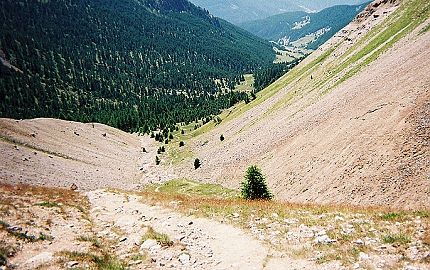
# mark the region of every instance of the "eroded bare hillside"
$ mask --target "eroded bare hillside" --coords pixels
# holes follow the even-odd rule
[[[51,119],[16,120],[6,119],[0,119],[0,178],[2,183],[19,183],[65,187],[71,187],[73,183],[80,189],[86,190],[101,187],[115,187],[132,188],[139,184],[142,173],[139,166],[139,160],[143,155],[138,137],[101,124],[87,124]]]
[[[376,1],[355,20],[320,49],[289,73],[259,94],[257,100],[222,115],[223,122],[206,134],[194,138],[188,143],[190,151],[202,161],[202,167],[196,170],[189,165],[191,160],[185,159],[179,173],[185,177],[220,183],[232,187],[238,187],[246,167],[252,164],[258,164],[266,174],[270,186],[278,198],[294,202],[341,203],[368,205],[382,205],[411,208],[430,207],[430,158],[429,153],[430,107],[430,36],[428,15],[429,2],[418,1]],[[226,139],[222,142],[218,139],[221,133]]]

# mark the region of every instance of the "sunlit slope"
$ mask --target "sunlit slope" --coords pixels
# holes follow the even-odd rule
[[[248,104],[242,104],[231,110],[223,113],[221,124],[210,123],[186,137],[186,148],[172,150],[175,165],[179,161],[177,174],[200,180],[220,183],[232,187],[238,187],[246,167],[252,164],[258,164],[266,174],[270,186],[278,198],[296,202],[345,203],[370,205],[379,204],[406,207],[430,207],[429,154],[429,115],[430,63],[429,2],[422,0],[412,0],[399,2],[377,1],[363,11],[359,17],[294,69],[259,94],[256,100]],[[203,162],[201,168],[194,170],[192,160],[197,157]],[[218,139],[222,133],[226,139],[222,142]]]

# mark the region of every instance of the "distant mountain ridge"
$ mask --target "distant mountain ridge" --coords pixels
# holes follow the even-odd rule
[[[273,41],[283,46],[301,47],[313,50],[317,48],[350,22],[355,16],[365,8],[366,4],[352,6],[344,5],[330,7],[319,12],[315,13],[307,13],[303,11],[290,12],[272,16],[265,19],[248,22],[239,25],[250,32],[269,41]]]
[[[269,1],[251,0],[219,0],[215,1],[211,0],[190,0],[195,4],[208,10],[213,14],[237,25],[244,22],[263,19],[278,14],[295,11],[316,12],[335,5],[357,5],[369,1],[365,0],[322,0],[318,1],[312,0],[273,0]]]

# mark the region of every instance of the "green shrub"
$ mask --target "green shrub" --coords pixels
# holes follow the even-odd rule
[[[266,183],[265,178],[261,171],[257,166],[253,165],[248,168],[245,175],[245,180],[241,184],[241,194],[244,199],[254,200],[257,199],[269,200],[273,198],[273,194],[269,191]]]

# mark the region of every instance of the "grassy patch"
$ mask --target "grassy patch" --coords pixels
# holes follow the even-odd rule
[[[142,238],[142,242],[144,242],[146,240],[151,239],[156,240],[159,245],[164,246],[171,246],[173,245],[173,241],[171,241],[168,235],[163,233],[159,233],[155,231],[152,227],[148,227],[148,229],[144,236]]]
[[[384,235],[382,239],[384,243],[389,244],[407,244],[411,242],[411,238],[408,236],[401,234],[391,234],[387,235]]]
[[[60,207],[60,206],[57,202],[53,202],[45,201],[44,202],[40,202],[35,204],[36,206],[40,206],[49,208],[56,207]]]
[[[252,92],[254,89],[254,85],[253,87],[254,82],[254,78],[253,74],[245,74],[244,77],[245,81],[241,82],[240,84],[236,85],[234,91],[243,92]]]
[[[86,236],[80,236],[76,239],[79,241],[85,242],[89,242],[91,243],[93,247],[100,248],[102,247],[102,245],[100,241],[97,237],[93,236],[89,236],[85,235]]]
[[[46,235],[42,234],[38,237],[35,237],[37,236],[27,234],[27,232],[23,232],[20,230],[16,228],[10,226],[7,222],[0,220],[0,230],[4,230],[5,231],[10,235],[20,240],[31,242],[35,242],[39,240],[47,240],[47,239]]]
[[[100,270],[122,270],[127,269],[125,263],[120,261],[108,254],[98,255],[92,253],[86,252],[66,251],[62,251],[60,255],[69,259],[78,261],[83,262],[89,262],[94,264],[96,268]]]
[[[425,33],[430,30],[430,23],[428,24],[424,27],[424,28],[420,30],[419,35],[421,35]]]
[[[386,213],[381,215],[381,219],[384,220],[398,220],[403,219],[401,218],[405,215],[403,213],[389,212],[391,213]]]
[[[147,190],[157,191],[165,194],[174,195],[180,195],[192,197],[199,197],[222,198],[234,198],[239,196],[238,191],[226,188],[220,185],[214,184],[201,183],[184,179],[179,179],[177,180],[172,180],[168,182],[164,183],[160,185],[156,185],[148,186]]]
[[[88,207],[88,202],[86,197],[82,196],[77,192],[73,191],[69,189],[59,188],[49,188],[37,186],[26,185],[22,184],[18,185],[0,184],[0,189],[2,192],[11,193],[15,194],[19,196],[28,196],[30,193],[33,198],[38,198],[44,202],[54,202],[57,204],[67,205],[81,209],[83,213]]]

